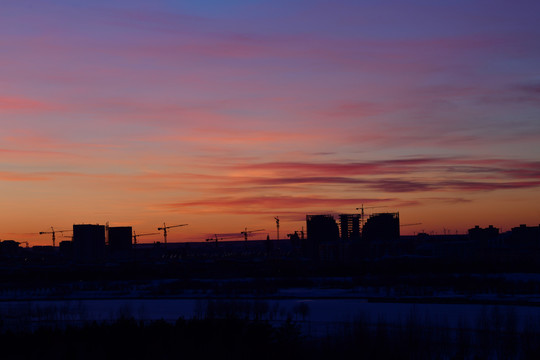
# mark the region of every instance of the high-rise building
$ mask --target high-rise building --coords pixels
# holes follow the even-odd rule
[[[321,248],[326,249],[337,245],[339,238],[339,229],[337,223],[332,215],[306,215],[307,231],[307,241],[303,250],[304,255],[313,259],[319,260],[322,258],[327,258],[328,251],[324,250],[321,253]]]
[[[332,215],[306,215],[307,230],[307,234],[308,240],[315,242],[332,241],[337,241],[339,238],[339,229],[337,223]]]
[[[85,262],[94,262],[103,260],[105,253],[105,225],[81,224],[73,224],[73,248],[76,261]]]
[[[355,241],[360,239],[360,220],[361,214],[339,214],[340,220],[341,239],[345,241],[351,240]]]
[[[121,227],[108,227],[108,233],[109,249],[111,253],[128,252],[132,247],[132,226],[125,226]]]
[[[370,241],[375,240],[382,241],[399,239],[400,235],[399,213],[378,213],[370,216],[364,225],[362,231],[362,239]]]

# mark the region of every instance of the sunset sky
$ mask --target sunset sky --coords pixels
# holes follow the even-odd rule
[[[36,234],[51,228],[70,229],[75,222],[133,226],[138,233],[153,232],[162,224],[190,224],[170,231],[169,241],[202,241],[212,234],[266,228],[260,236],[276,236],[274,215],[281,218],[280,237],[303,227],[306,214],[354,213],[359,206],[382,206],[372,211],[399,211],[402,224],[422,222],[402,229],[402,233],[457,231],[492,224],[506,230],[521,223],[540,225],[540,1],[527,1],[400,1],[237,0],[225,1],[103,1],[42,1],[4,0],[0,9],[0,239],[27,241],[32,245],[50,244],[50,236]],[[161,241],[161,236],[149,236],[139,242]]]

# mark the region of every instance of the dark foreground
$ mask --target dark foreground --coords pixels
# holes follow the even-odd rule
[[[486,313],[477,330],[462,328],[452,331],[444,324],[428,323],[414,316],[400,324],[390,324],[381,319],[375,324],[369,324],[359,319],[345,326],[337,333],[320,338],[303,336],[299,325],[289,321],[274,325],[266,321],[253,321],[235,318],[178,320],[174,323],[159,321],[146,323],[123,318],[111,323],[89,323],[83,326],[62,328],[41,328],[33,332],[6,332],[0,336],[1,359],[8,359],[294,359],[508,359],[538,359],[540,355],[540,322],[532,321],[518,331],[511,316],[501,316],[498,320]]]

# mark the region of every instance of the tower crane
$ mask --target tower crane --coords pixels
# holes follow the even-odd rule
[[[245,230],[240,233],[240,234],[244,236],[244,239],[247,243],[248,237],[251,233],[262,231],[266,230],[264,229],[252,230],[248,231],[246,226]]]
[[[134,232],[133,230],[133,245],[136,245],[137,243],[137,238],[141,236],[156,235],[160,234],[158,233],[152,233],[136,234],[135,230]]]
[[[361,218],[363,219],[365,214],[364,211],[366,209],[370,209],[377,208],[388,207],[386,206],[376,206],[364,207],[363,203],[361,206],[361,207],[356,208],[356,210],[361,210]]]
[[[420,222],[418,223],[412,223],[402,224],[399,226],[403,227],[406,226],[421,225],[422,223]]]
[[[223,240],[223,237],[218,237],[218,234],[214,234],[214,237],[207,238],[206,241],[207,242],[214,241],[215,243],[216,249],[218,246],[218,242],[219,240]]]
[[[233,238],[237,238],[238,237],[238,233],[224,233],[220,234],[215,234],[212,236],[206,239],[207,242],[214,241],[217,247],[218,241],[223,241],[224,239],[231,240],[236,240]]]
[[[280,221],[278,216],[274,217],[274,218],[276,222],[277,232],[277,239],[279,242],[279,221]]]
[[[218,235],[216,234],[214,234],[214,237],[207,238],[206,240],[207,242],[211,241],[215,241],[217,247],[218,240],[223,240],[223,238],[218,238]]]
[[[53,231],[43,231],[39,233],[40,235],[47,234],[52,234],[52,239],[53,247],[55,247],[55,242],[56,240],[55,233],[58,233],[56,232],[63,234],[63,232],[68,232],[73,230],[54,230],[54,229],[51,225],[51,230]]]
[[[183,224],[170,226],[166,226],[165,222],[164,224],[163,222],[163,227],[159,227],[158,229],[159,231],[163,230],[164,242],[165,247],[167,244],[167,229],[178,227],[186,226],[189,224]]]
[[[361,206],[361,207],[356,208],[356,210],[361,210],[360,219],[362,228],[364,222],[365,214],[364,210],[366,209],[370,209],[386,207],[388,206],[374,206],[364,207],[363,203]]]

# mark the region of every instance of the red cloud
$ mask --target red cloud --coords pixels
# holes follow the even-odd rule
[[[21,181],[43,181],[50,180],[50,177],[46,175],[42,174],[29,173],[11,172],[0,172],[0,181],[14,181],[18,182]]]
[[[418,158],[346,163],[319,163],[279,162],[237,166],[245,176],[236,180],[244,184],[271,186],[280,186],[298,184],[329,184],[358,185],[366,189],[388,192],[421,192],[438,190],[483,191],[536,187],[540,185],[540,162],[502,159],[478,159],[434,158]]]
[[[358,206],[363,203],[382,203],[396,200],[394,199],[378,199],[356,198],[326,198],[314,196],[312,197],[287,196],[250,196],[246,197],[223,197],[165,204],[160,206],[170,209],[181,211],[189,212],[196,208],[205,212],[217,213],[225,211],[228,212],[232,211],[236,213],[271,213],[276,210],[298,209],[331,208],[343,206]]]
[[[61,107],[56,104],[53,105],[49,103],[23,97],[0,97],[0,112],[10,112],[33,111],[44,111],[57,110]]]

